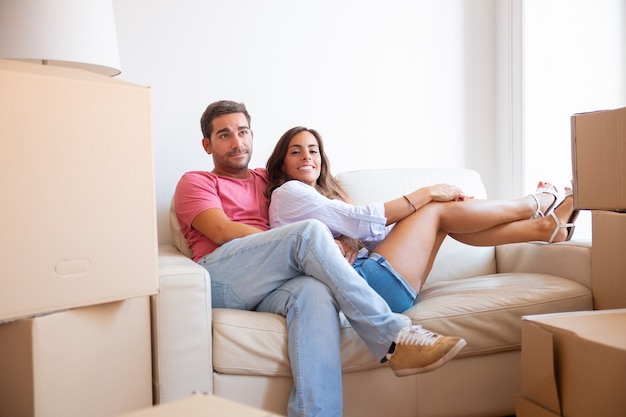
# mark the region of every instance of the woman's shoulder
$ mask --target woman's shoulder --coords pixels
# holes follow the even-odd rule
[[[298,195],[310,195],[319,194],[315,188],[300,181],[296,180],[289,180],[274,190],[272,194],[273,198],[276,196],[281,195],[281,196],[297,194]]]
[[[285,191],[290,190],[311,190],[315,191],[316,190],[312,187],[298,180],[288,180],[276,189],[277,190],[281,190]]]

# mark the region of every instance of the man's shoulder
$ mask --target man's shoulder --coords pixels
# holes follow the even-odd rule
[[[214,176],[216,175],[208,171],[193,170],[195,171],[188,171],[183,174],[181,178],[209,178]]]
[[[251,175],[261,178],[266,181],[267,181],[267,172],[265,168],[256,168],[249,170]]]
[[[192,170],[194,171],[188,171],[184,173],[182,177],[192,177],[209,178],[213,178],[217,179],[222,178],[232,178],[227,176],[223,177],[212,172],[208,171]],[[267,172],[265,168],[255,168],[253,169],[248,169],[250,175],[263,178],[267,178]]]
[[[197,171],[189,171],[184,173],[178,181],[177,188],[181,188],[196,187],[198,186],[203,187],[217,182],[217,176],[210,172],[209,171]]]
[[[221,176],[209,171],[189,171],[183,174],[178,183],[178,188],[198,187],[203,188],[210,187],[208,188],[233,187],[251,180],[259,184],[267,185],[268,180],[265,168],[258,168],[254,169],[249,169],[249,178],[245,180],[237,178],[225,176]]]

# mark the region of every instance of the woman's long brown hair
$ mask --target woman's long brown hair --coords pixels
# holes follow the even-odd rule
[[[293,137],[298,134],[305,131],[310,133],[317,139],[321,160],[320,175],[316,183],[316,187],[319,192],[325,196],[332,199],[339,199],[348,202],[350,201],[338,182],[330,172],[330,165],[329,160],[324,150],[324,144],[320,134],[316,130],[307,128],[302,126],[298,126],[290,129],[281,136],[267,162],[266,166],[268,177],[268,185],[264,194],[270,201],[272,192],[286,182],[293,179],[283,172],[284,160],[288,151],[289,145]]]

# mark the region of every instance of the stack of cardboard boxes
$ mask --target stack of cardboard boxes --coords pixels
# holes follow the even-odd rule
[[[626,108],[572,115],[572,142],[574,205],[576,209],[592,210],[592,285],[595,311],[523,317],[522,325],[522,393],[516,400],[516,417],[550,417],[559,416],[574,417],[626,415],[626,397],[623,392],[626,381]]]
[[[0,226],[0,416],[111,416],[152,405],[150,312],[149,297],[158,291],[156,216],[153,174],[150,89],[80,70],[0,60],[0,193],[3,197]]]

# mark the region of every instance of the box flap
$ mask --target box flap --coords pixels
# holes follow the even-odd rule
[[[522,395],[552,412],[560,416],[561,408],[557,386],[557,379],[555,374],[554,351],[554,346],[553,334],[530,321],[524,321],[522,327],[522,346],[521,359],[523,372],[522,373]]]
[[[532,315],[523,317],[524,320],[539,323],[551,334],[570,334],[575,335],[579,339],[592,341],[596,344],[626,350],[626,332],[622,331],[614,331],[614,329],[626,329],[626,308],[621,309],[570,312],[566,313],[559,313],[539,315]]]
[[[545,373],[555,376],[561,415],[572,417],[586,417],[594,415],[620,415],[626,408],[626,398],[624,394],[624,384],[626,380],[626,309],[564,313],[524,317],[522,324],[522,393],[525,398],[553,411],[548,405],[548,401],[554,400],[552,394],[540,393],[540,387],[547,385]],[[553,364],[545,364],[550,359],[545,356],[551,356]],[[543,356],[537,354],[537,350],[543,350]],[[551,339],[552,347],[547,343],[547,339]]]
[[[556,414],[544,408],[525,398],[520,396],[515,396],[515,407],[516,417],[559,417],[561,414]]]

